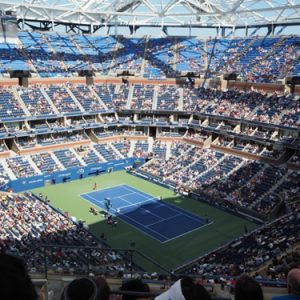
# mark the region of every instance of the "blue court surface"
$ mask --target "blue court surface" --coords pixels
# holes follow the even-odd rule
[[[111,206],[109,209],[109,213],[116,216],[126,222],[134,226],[148,235],[164,243],[198,229],[209,224],[206,219],[202,218],[168,203],[152,197],[152,196],[127,185],[119,185],[117,186],[87,193],[81,195],[82,198],[107,211],[107,202],[106,198],[110,198]]]

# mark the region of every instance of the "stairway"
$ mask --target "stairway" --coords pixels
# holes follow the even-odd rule
[[[15,175],[11,169],[9,167],[5,159],[1,159],[1,161],[0,162],[4,169],[7,174],[11,180],[13,180],[17,179]]]
[[[60,162],[54,154],[53,152],[47,152],[49,153],[51,157],[60,168],[60,170],[65,170],[65,168],[61,162]]]
[[[135,145],[137,141],[133,140],[131,140],[130,143],[130,148],[128,153],[128,157],[133,157],[133,154],[135,149]]]
[[[81,112],[85,112],[85,111],[81,104],[77,99],[70,89],[68,89],[70,88],[66,86],[65,88],[68,93],[72,99],[76,104],[79,108]]]
[[[40,87],[40,90],[44,97],[48,102],[55,114],[58,114],[56,115],[60,114],[60,113],[54,104],[49,96],[46,92],[44,88],[42,87]]]
[[[81,164],[81,165],[86,166],[86,164],[80,155],[76,152],[74,148],[69,148],[68,150],[72,152],[79,161]]]
[[[26,106],[21,97],[16,89],[16,87],[12,87],[12,90],[13,94],[19,103],[21,107],[25,113],[26,116],[29,117],[32,115],[30,113]]]
[[[108,110],[108,109],[106,105],[102,100],[100,97],[90,85],[88,88],[92,94],[93,96],[94,97],[98,100],[101,105],[106,109],[104,110]]]
[[[158,93],[160,88],[159,86],[155,86],[154,89],[153,98],[152,109],[155,110],[157,109]]]
[[[110,142],[110,146],[114,152],[116,152],[118,156],[120,156],[121,159],[124,159],[125,158],[123,154],[111,143]]]
[[[40,170],[36,165],[33,160],[32,160],[30,156],[26,156],[27,159],[30,165],[35,171],[37,173],[40,175],[44,174],[40,171]]]
[[[179,111],[183,111],[183,88],[178,88],[179,95],[178,108]]]
[[[130,85],[128,95],[126,107],[126,109],[130,109],[131,105],[132,98],[134,90],[134,85],[132,85],[134,84]]]

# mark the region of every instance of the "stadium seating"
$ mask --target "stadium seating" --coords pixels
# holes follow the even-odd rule
[[[47,38],[44,34],[36,32],[19,32],[19,38],[23,45],[24,50],[31,63],[33,64],[34,68],[39,74],[42,77],[46,77],[63,76],[68,77],[70,73],[67,72],[67,70],[64,70],[60,60],[56,56],[53,49],[50,44]]]
[[[296,211],[276,221],[266,225],[252,233],[244,236],[237,240],[232,241],[230,244],[223,247],[204,256],[195,263],[184,269],[185,273],[201,275],[202,276],[237,276],[242,273],[249,273],[254,271],[259,267],[268,262],[272,259],[280,256],[285,251],[287,244],[294,245],[299,242],[299,236],[297,232],[299,231],[300,221],[298,214],[299,208]]]
[[[24,102],[27,108],[32,116],[39,115],[51,115],[55,113],[45,97],[37,86],[34,86],[30,88],[20,88],[19,87],[18,92],[21,98]]]
[[[152,38],[148,40],[145,58],[147,61],[145,69],[144,76],[149,79],[160,79],[168,77],[166,76],[173,77],[175,74],[175,72],[171,65],[174,63],[174,53],[173,49],[174,44],[174,40],[170,38]]]
[[[125,140],[113,142],[112,144],[126,159],[129,155],[129,153],[131,145],[130,140],[129,140],[123,139]]]
[[[204,64],[203,55],[205,50],[204,49],[204,42],[201,40],[193,38],[185,39],[187,38],[183,38],[178,40],[177,45],[178,61],[177,59],[176,70],[179,71],[184,71],[188,72],[192,70],[193,72],[198,73],[204,71]]]
[[[26,63],[26,59],[16,44],[0,42],[0,73],[6,73],[11,70],[30,70],[30,66]]]
[[[69,168],[73,167],[80,166],[82,165],[78,159],[72,151],[68,150],[57,150],[53,152],[57,158],[65,168]]]
[[[0,188],[2,189],[5,184],[9,182],[10,179],[8,175],[6,170],[4,168],[2,164],[0,162]]]
[[[123,84],[116,88],[112,97],[112,101],[116,109],[125,109],[127,105],[129,90],[129,88],[127,84]]]
[[[149,146],[149,145],[147,141],[136,141],[134,151],[134,155],[136,155],[138,157],[145,157],[148,152]]]
[[[47,87],[45,90],[50,98],[53,102],[56,107],[59,111],[61,113],[67,114],[74,113],[80,113],[81,111],[77,104],[76,104],[67,90],[66,87],[62,86],[55,86],[54,85]]]
[[[179,96],[179,92],[176,86],[161,86],[159,92],[157,102],[157,109],[162,110],[174,110],[178,109],[180,94]]]
[[[19,138],[18,137],[17,143],[19,147],[24,149],[25,148],[31,148],[36,146],[37,142],[35,138],[30,138],[26,137],[22,138],[23,137]]]
[[[110,161],[112,160],[119,159],[121,158],[119,154],[111,148],[111,146],[107,144],[98,144],[94,146],[94,147],[97,152],[104,157],[106,161]]]
[[[94,164],[103,162],[104,160],[96,154],[94,149],[92,147],[86,146],[82,146],[82,145],[78,147],[77,146],[76,151],[87,165],[90,164]]]
[[[31,157],[33,161],[42,173],[46,174],[48,173],[50,174],[57,171],[61,170],[62,168],[55,162],[50,153],[44,152],[46,153],[39,153],[31,155]]]
[[[1,194],[0,199],[1,214],[0,216],[1,224],[0,233],[2,240],[0,247],[0,251],[9,248],[14,250],[17,254],[22,256],[26,262],[29,269],[32,273],[42,273],[45,267],[43,258],[45,254],[44,249],[45,245],[52,245],[52,249],[47,253],[47,263],[48,271],[63,274],[81,274],[87,270],[88,263],[91,271],[94,269],[97,272],[108,272],[113,270],[116,272],[127,269],[126,262],[122,256],[115,251],[107,249],[104,253],[101,249],[105,247],[81,225],[72,221],[67,214],[63,214],[49,206],[48,203],[39,200],[31,195]],[[83,247],[96,247],[98,248],[85,249]],[[15,222],[15,220],[25,220],[21,222]],[[90,260],[86,259],[89,254]],[[70,247],[75,246],[74,250]]]
[[[194,85],[177,77],[191,71],[212,78],[235,71],[243,82],[272,83],[291,74],[300,75],[300,36],[259,36],[203,39],[187,37],[154,38],[147,36],[141,38],[88,35],[67,35],[56,32],[19,32],[19,44],[0,43],[0,72],[3,76],[0,92],[0,190],[8,190],[10,181],[17,179],[25,183],[32,176],[50,178],[49,174],[73,168],[85,169],[86,165],[99,164],[107,165],[116,160],[131,161],[131,157],[146,158],[143,166],[131,172],[187,195],[243,217],[254,219],[261,227],[228,244],[211,252],[178,271],[200,276],[235,276],[245,272],[253,272],[269,263],[273,257],[281,268],[285,263],[282,253],[299,243],[300,154],[299,149],[300,103],[298,94],[283,92],[283,85],[275,92],[272,84],[253,85],[237,82],[234,89],[219,89],[220,80],[204,81],[203,86]],[[87,255],[91,256],[91,269],[121,271],[130,267],[120,254],[112,251],[104,255],[101,243],[80,225],[72,221],[67,214],[63,214],[31,195],[12,194],[0,194],[0,235],[0,251],[5,248],[15,249],[26,259],[32,272],[43,272],[42,244],[52,243],[54,248],[48,254],[50,269],[56,272],[80,273],[87,266]],[[7,79],[9,70],[31,70],[33,77],[29,87],[15,87],[15,80]],[[87,86],[82,78],[75,78],[81,70],[93,71],[97,77],[93,85]],[[67,246],[97,246],[89,252],[69,250]],[[115,78],[119,71],[135,72],[136,78]],[[281,277],[281,271],[269,264],[267,276]]]
[[[6,161],[9,167],[14,174],[17,178],[28,177],[36,175],[38,175],[38,172],[35,170],[26,157],[19,156],[15,156],[17,157],[14,157],[6,159]]]
[[[104,103],[108,109],[113,109],[114,107],[112,101],[113,96],[115,88],[115,86],[113,85],[94,85],[94,89],[97,94]]]
[[[78,101],[79,101],[83,108],[86,112],[92,111],[93,112],[101,112],[106,111],[104,107],[93,94],[89,89],[89,88],[83,85],[68,85],[69,88]]]
[[[134,86],[134,90],[131,102],[131,109],[141,109],[148,110],[152,109],[154,92],[154,86],[152,85],[146,85],[146,86],[139,84],[135,84]]]
[[[7,88],[1,88],[0,91],[0,104],[1,108],[0,113],[0,120],[7,120],[25,116],[25,113],[12,90],[11,90]]]
[[[123,37],[118,39],[119,45],[118,49],[116,52],[114,58],[114,63],[111,68],[112,72],[123,70],[128,70],[133,71],[138,74],[142,73],[141,72],[141,68],[144,56],[146,40],[143,38],[130,39]]]
[[[205,72],[204,55],[211,59],[207,75],[214,76],[230,72],[237,72],[245,81],[252,81],[269,82],[284,77],[288,74],[298,74],[300,66],[297,54],[299,49],[298,44],[300,38],[296,36],[231,38],[233,39],[219,38],[207,39],[207,52],[205,48],[205,40],[194,38],[148,38],[131,38],[121,37],[117,39],[111,36],[101,37],[85,35],[81,36],[77,35],[71,36],[58,33],[19,32],[18,36],[24,49],[24,54],[13,44],[2,43],[2,65],[7,66],[0,71],[4,73],[8,69],[31,69],[38,72],[41,77],[51,77],[56,76],[67,77],[82,69],[93,70],[105,75],[118,70],[133,70],[140,74],[142,70],[144,57],[146,58],[144,76],[150,79],[161,79],[178,75],[181,71]]]
[[[153,146],[153,151],[152,149],[154,156],[154,157],[164,159],[166,159],[166,145],[165,143],[160,141],[156,141]]]

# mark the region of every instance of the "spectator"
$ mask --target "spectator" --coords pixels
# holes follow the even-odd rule
[[[14,256],[9,255],[5,254],[0,254],[0,281],[1,299],[24,300],[33,300],[37,299],[37,294],[34,288],[34,286],[26,270],[22,260]]]
[[[169,290],[160,295],[155,298],[155,300],[170,300],[168,299],[177,300],[210,300],[211,298],[209,294],[203,286],[199,284],[196,284],[192,279],[188,277],[185,277],[177,281],[171,286]]]
[[[288,295],[273,297],[272,300],[300,300],[300,268],[294,268],[288,273],[287,278],[287,285]]]
[[[103,278],[99,277],[96,278],[88,277],[81,278],[75,279],[69,284],[64,288],[61,298],[61,300],[108,300],[110,295],[110,289],[107,283]]]
[[[235,300],[262,300],[264,299],[262,289],[261,287],[256,280],[251,277],[247,275],[243,275],[238,278],[238,279],[236,283],[235,290]]]
[[[134,280],[129,280],[123,283],[120,289],[120,290],[125,291],[144,292],[150,292],[150,290],[148,284],[143,283],[142,280],[138,279],[132,279]],[[129,300],[142,299],[141,297],[137,296],[127,295],[123,295],[122,298],[122,300]]]

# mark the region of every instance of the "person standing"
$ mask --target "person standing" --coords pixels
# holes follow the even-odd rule
[[[291,270],[290,270],[287,276],[287,289],[288,295],[279,296],[275,296],[271,299],[274,300],[300,300],[300,268],[295,268]]]

